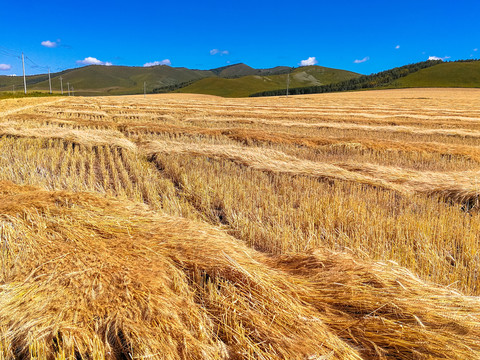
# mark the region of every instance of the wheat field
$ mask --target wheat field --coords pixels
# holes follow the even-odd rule
[[[264,98],[227,99],[211,96],[183,94],[87,98],[77,97],[0,100],[0,359],[480,359],[480,91],[471,89],[410,89]]]

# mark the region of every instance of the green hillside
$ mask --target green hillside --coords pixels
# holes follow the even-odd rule
[[[300,87],[291,86],[289,93],[294,95],[349,91],[419,87],[480,87],[480,60],[462,60],[446,63],[441,60],[428,60],[422,62],[414,63],[368,75],[364,75],[343,81],[320,85],[298,86]],[[266,90],[249,95],[251,96],[277,96],[285,94],[285,86],[281,89],[275,90]]]
[[[279,75],[271,75],[267,76],[253,75],[233,79],[219,78],[208,78],[200,80],[178,90],[176,92],[189,93],[197,93],[215,95],[229,97],[244,97],[257,92],[281,89],[286,88],[287,74],[284,73]],[[361,75],[352,72],[318,66],[309,66],[294,69],[290,75],[290,87],[295,87],[319,85],[323,85],[348,80],[357,77]],[[277,70],[284,72],[284,67]]]
[[[12,91],[12,89],[18,91],[23,90],[24,85],[22,76],[0,76],[0,91]],[[42,82],[47,81],[47,90],[48,88],[48,74],[42,74],[38,75],[28,76],[26,78],[28,88],[33,85]],[[60,76],[72,70],[68,70],[66,71],[60,72],[52,75]]]
[[[147,92],[151,91],[155,88],[185,82],[196,80],[211,76],[215,76],[214,72],[201,70],[192,70],[185,68],[176,68],[168,66],[138,67],[116,66],[97,66],[93,65],[75,69],[71,69],[60,73],[56,73],[52,74],[52,89],[57,92],[60,91],[60,76],[62,76],[64,91],[67,91],[67,82],[75,89],[75,93],[79,95],[90,95],[127,94],[142,93],[144,81],[147,83]],[[43,75],[27,76],[27,85],[28,91],[45,91],[49,89],[48,79],[48,75],[42,74]],[[17,90],[23,89],[23,77],[0,76],[0,91],[11,91],[14,83]]]
[[[222,67],[218,68],[212,70],[215,74],[216,75],[220,77],[230,78],[244,76],[253,75],[255,74],[257,70],[245,64],[241,63],[240,64],[236,64]]]
[[[480,87],[480,61],[473,61],[471,62],[453,62],[443,63],[427,68],[420,70],[405,77],[399,79],[391,83],[388,87],[398,88],[411,87]]]
[[[67,91],[68,84],[75,89],[75,95],[116,95],[142,93],[145,81],[148,93],[155,92],[169,91],[177,87],[188,85],[178,91],[234,97],[241,96],[246,96],[259,91],[279,89],[285,87],[288,72],[292,71],[291,76],[291,86],[305,86],[326,84],[353,78],[360,75],[351,72],[315,66],[305,67],[294,69],[284,66],[280,66],[269,69],[256,69],[244,64],[236,64],[210,70],[193,70],[185,68],[177,68],[163,65],[150,67],[105,66],[88,66],[51,74],[53,92],[60,92],[60,76],[62,77],[64,92]],[[27,87],[29,92],[36,91],[49,91],[48,74],[27,76]],[[19,76],[0,76],[0,91],[12,91],[12,85],[18,93],[23,90],[23,78]]]
[[[281,95],[285,93],[287,75],[290,71],[290,94],[298,94],[380,88],[437,87],[480,87],[480,61],[461,61],[455,62],[427,61],[384,71],[380,73],[364,76],[348,71],[316,66],[293,68],[282,66],[266,69],[256,69],[244,64],[235,64],[209,70],[195,70],[184,68],[177,68],[164,65],[149,67],[105,66],[89,66],[67,70],[51,74],[53,92],[60,93],[60,75],[63,79],[64,93],[69,83],[77,95],[115,95],[143,93],[143,85],[146,81],[148,93],[176,91],[175,92],[208,94],[229,97],[241,97],[253,95],[268,96]],[[27,76],[27,92],[42,91],[49,91],[48,74]],[[18,93],[23,91],[23,78],[19,76],[0,76],[0,92],[12,92],[13,86]]]

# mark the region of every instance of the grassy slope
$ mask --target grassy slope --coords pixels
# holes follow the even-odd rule
[[[480,61],[472,62],[444,63],[428,68],[424,69],[397,80],[389,86],[393,88],[400,87],[480,87]]]
[[[0,76],[0,91],[12,91],[12,86],[15,86],[14,90],[17,92],[23,91],[23,76]],[[47,80],[47,90],[48,88],[48,75],[41,74],[37,75],[27,76],[27,86],[41,82]]]
[[[287,77],[286,73],[281,75],[263,76],[247,76],[235,79],[213,78],[208,78],[200,80],[188,86],[178,90],[178,92],[208,94],[229,97],[238,97],[247,96],[256,92],[285,88]],[[361,75],[352,72],[341,70],[317,66],[311,66],[294,69],[290,77],[290,87],[296,87],[327,84],[350,79]]]
[[[292,69],[286,66],[278,66],[273,68],[261,69],[256,69],[242,63],[240,63],[231,65],[210,70],[218,76],[224,78],[236,78],[245,76],[258,75],[266,76],[271,75],[275,75],[285,73]]]
[[[214,69],[214,73],[218,76],[223,77],[232,77],[247,76],[255,74],[257,70],[245,64],[241,63],[240,64],[236,64],[218,68]]]
[[[158,66],[146,68],[138,67],[114,66],[88,66],[69,71],[59,74],[52,74],[52,87],[54,91],[60,91],[60,83],[59,76],[62,75],[63,79],[64,91],[67,91],[67,82],[74,87],[77,94],[89,95],[100,94],[124,94],[141,93],[143,90],[143,83],[147,81],[147,91],[151,91],[154,88],[197,79],[213,75],[211,71],[192,70],[184,68],[175,68],[167,66]],[[28,90],[48,90],[49,86],[48,81],[48,76],[42,75],[27,77],[27,83],[37,81],[43,77],[45,80],[39,82],[28,86]],[[22,77],[0,77],[0,90],[11,90],[11,84],[22,84]]]
[[[110,66],[89,66],[68,70],[58,73],[52,73],[52,86],[53,92],[60,92],[60,75],[63,79],[64,91],[67,91],[67,83],[74,87],[76,94],[83,95],[128,94],[143,93],[143,83],[147,82],[147,92],[151,92],[153,89],[208,77],[236,77],[256,74],[285,71],[286,67],[278,67],[271,69],[255,69],[243,64],[236,64],[211,70],[193,70],[185,68],[178,68],[166,66],[144,67]],[[28,91],[49,91],[48,74],[39,75],[27,76],[27,85]],[[23,89],[23,76],[0,76],[0,91],[11,91],[14,84],[16,92],[20,93]]]
[[[67,82],[75,88],[76,94],[83,95],[128,94],[141,93],[143,89],[143,83],[147,81],[147,92],[156,88],[198,79],[199,81],[179,90],[177,92],[208,94],[230,97],[248,96],[252,93],[285,88],[287,74],[263,76],[250,75],[232,79],[220,78],[215,76],[239,76],[257,71],[261,75],[261,70],[251,68],[244,64],[237,64],[228,67],[220,68],[218,74],[213,71],[192,70],[184,68],[175,68],[167,66],[158,66],[149,68],[117,66],[89,66],[52,74],[52,87],[54,92],[60,92],[60,82],[59,77],[63,76],[64,90],[67,91]],[[390,84],[387,88],[422,87],[480,87],[480,61],[463,63],[444,63],[413,73]],[[290,87],[299,87],[328,84],[350,79],[359,75],[352,72],[316,66],[296,68],[291,75]],[[49,91],[48,78],[46,74],[27,76],[28,91]],[[0,91],[11,91],[14,84],[17,93],[23,89],[23,77],[0,76]],[[285,70],[279,66],[278,71]]]

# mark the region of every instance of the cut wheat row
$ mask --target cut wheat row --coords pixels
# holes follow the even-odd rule
[[[213,145],[164,141],[154,141],[141,144],[141,150],[150,157],[158,153],[198,155],[230,160],[257,170],[333,179],[355,182],[397,191],[406,194],[414,192],[434,194],[463,203],[477,203],[480,195],[480,171],[453,173],[429,173],[370,164],[335,164],[321,163],[298,159],[278,151],[249,147]]]

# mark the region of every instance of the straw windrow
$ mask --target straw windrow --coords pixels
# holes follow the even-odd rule
[[[158,153],[199,155],[222,159],[230,160],[257,170],[296,175],[302,175],[321,178],[329,178],[360,183],[398,191],[402,193],[416,192],[437,195],[463,203],[473,202],[477,201],[480,195],[480,189],[477,184],[480,177],[480,172],[444,173],[422,172],[391,167],[380,166],[372,164],[328,164],[299,159],[274,150],[268,150],[250,147],[190,144],[175,142],[164,142],[156,141],[143,144],[140,148],[149,155],[153,156]]]

